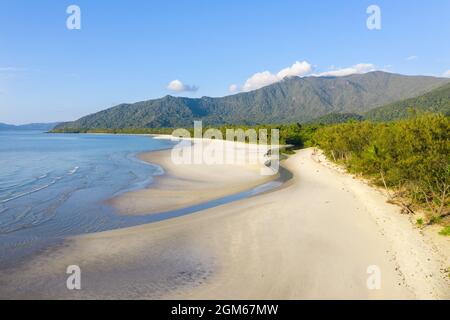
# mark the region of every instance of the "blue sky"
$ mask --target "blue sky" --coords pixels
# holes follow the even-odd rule
[[[161,97],[168,94],[194,97],[227,95],[233,83],[240,90],[251,89],[258,75],[245,86],[246,81],[257,73],[267,71],[268,81],[276,81],[277,73],[299,61],[300,75],[317,74],[363,64],[356,71],[377,69],[406,74],[421,74],[441,76],[450,69],[450,0],[418,1],[393,0],[384,1],[372,0],[258,1],[230,0],[224,1],[190,0],[153,1],[49,0],[0,0],[0,122],[16,123],[59,121],[73,120],[81,116],[124,102],[132,102]],[[373,3],[381,8],[382,30],[370,30],[366,27],[367,7]],[[72,4],[78,5],[81,10],[81,30],[66,29],[67,7]],[[174,92],[167,87],[170,82],[179,79],[182,83],[171,87],[177,89],[199,89],[195,91]]]

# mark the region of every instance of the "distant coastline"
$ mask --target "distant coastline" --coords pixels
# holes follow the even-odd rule
[[[62,122],[56,122],[52,123],[34,123],[19,125],[14,125],[2,123],[0,123],[0,131],[8,131],[6,130],[15,131],[19,131],[17,130],[26,131],[49,131],[53,130],[56,126],[60,124]]]

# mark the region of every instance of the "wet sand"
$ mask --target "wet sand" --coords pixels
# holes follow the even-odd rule
[[[236,157],[236,163],[215,163],[207,164],[203,163],[177,164],[172,161],[171,156],[172,150],[166,150],[141,154],[139,159],[160,166],[164,169],[165,175],[155,177],[154,183],[146,189],[130,192],[110,200],[108,203],[118,209],[119,214],[130,215],[139,215],[160,213],[193,206],[248,190],[279,178],[279,174],[267,176],[261,175],[260,171],[265,164],[250,160],[250,153],[262,153],[256,147],[241,143],[230,143],[237,151],[241,151],[240,158]],[[201,143],[204,149],[212,144],[225,143],[211,140],[201,140],[194,143]],[[180,149],[193,149],[190,145]],[[163,139],[168,139],[168,136],[158,136]]]

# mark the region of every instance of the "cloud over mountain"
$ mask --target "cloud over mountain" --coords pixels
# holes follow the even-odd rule
[[[185,92],[196,92],[199,88],[198,86],[192,85],[183,84],[180,80],[177,79],[172,81],[168,84],[167,89],[178,93]]]
[[[306,61],[301,62],[297,61],[291,66],[285,68],[274,74],[269,71],[265,71],[256,73],[246,80],[242,87],[235,84],[230,85],[229,90],[232,93],[253,91],[278,82],[287,77],[291,77],[295,76],[300,77],[310,75],[321,77],[322,76],[330,76],[341,77],[356,74],[361,74],[377,70],[376,65],[369,63],[360,63],[349,67],[331,70],[316,74],[311,74],[313,68],[311,64]]]
[[[301,61],[303,62],[296,61],[292,66],[284,68],[278,72],[279,73],[274,74],[269,71],[258,72],[249,77],[241,88],[234,84],[229,87],[230,92],[235,93],[241,91],[246,92],[255,90],[263,87],[280,81],[285,77],[298,76],[302,76],[306,75],[312,71],[312,65],[306,61]]]
[[[314,75],[317,76],[332,76],[339,77],[346,76],[354,74],[361,74],[374,71],[376,70],[376,66],[373,64],[365,63],[361,63],[350,67],[333,70],[324,72],[317,74]]]

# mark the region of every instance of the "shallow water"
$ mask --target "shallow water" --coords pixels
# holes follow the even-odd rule
[[[62,237],[70,235],[101,231],[135,224],[139,222],[115,215],[113,209],[105,205],[104,201],[119,193],[144,187],[152,183],[152,177],[163,173],[162,168],[139,160],[136,156],[139,152],[165,149],[173,146],[171,141],[159,140],[146,136],[118,135],[96,135],[48,134],[40,132],[18,131],[8,132],[0,131],[0,258],[8,253],[10,248],[23,247],[37,239]]]
[[[112,207],[105,204],[106,200],[125,192],[146,187],[152,183],[154,176],[163,174],[163,170],[158,166],[139,160],[136,155],[142,152],[171,148],[174,143],[170,141],[154,139],[148,136],[118,135],[51,134],[24,131],[0,132],[0,267],[13,266],[17,258],[24,258],[38,250],[59,242],[66,237],[81,234],[97,232],[164,220],[217,206],[265,192],[281,185],[282,181],[273,181],[253,189],[190,207],[157,214],[134,216],[117,215]]]

